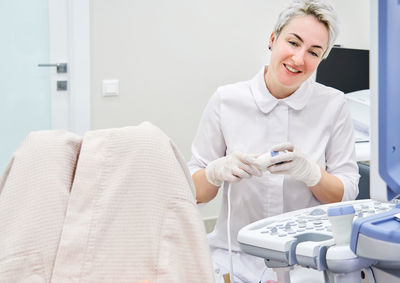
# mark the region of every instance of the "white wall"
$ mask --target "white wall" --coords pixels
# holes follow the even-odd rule
[[[335,7],[338,13],[340,22],[340,34],[338,38],[336,43],[340,44],[344,47],[348,48],[365,49],[370,49],[370,1],[362,0],[331,0],[332,5]]]
[[[250,79],[267,60],[267,48],[268,40],[277,16],[286,1],[258,0],[210,0],[196,1],[174,0],[149,0],[145,1],[129,0],[91,0],[91,49],[92,129],[136,125],[142,121],[147,120],[158,126],[176,142],[186,159],[190,159],[190,146],[196,131],[201,114],[209,98],[219,85]],[[333,5],[337,8],[342,23],[340,36],[337,42],[345,47],[368,49],[370,44],[369,37],[369,1],[361,0],[332,0]],[[116,97],[102,97],[102,81],[106,79],[120,79],[120,95]],[[215,217],[218,213],[218,199],[212,203],[201,209],[204,217]]]

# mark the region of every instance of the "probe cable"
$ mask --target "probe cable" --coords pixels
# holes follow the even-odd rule
[[[230,283],[234,283],[233,278],[233,269],[232,256],[231,237],[230,225],[231,219],[231,195],[231,183],[229,183],[228,188],[227,196],[228,202],[228,207],[227,226],[227,234],[229,257],[229,265],[230,263],[229,270],[229,275]]]

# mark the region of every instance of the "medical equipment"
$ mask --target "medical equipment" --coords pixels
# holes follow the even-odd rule
[[[356,219],[364,219],[371,215],[390,211],[395,207],[396,203],[388,203],[370,200],[361,200],[342,203],[329,204],[295,211],[260,220],[244,227],[239,231],[238,238],[241,249],[247,253],[264,258],[267,266],[276,269],[279,282],[289,282],[287,271],[296,264],[305,267],[309,267],[326,272],[328,277],[333,278],[342,274],[360,270],[361,268],[368,267],[373,261],[359,258],[351,252],[349,245],[335,245],[335,241],[333,236],[332,225],[329,219],[329,209],[343,209],[344,205],[353,205]],[[340,243],[346,242],[346,239],[339,239]],[[329,270],[330,266],[334,270]],[[283,276],[287,279],[282,280]],[[340,255],[346,255],[341,258]],[[334,248],[331,252],[327,252]]]
[[[346,102],[350,110],[354,126],[356,142],[364,142],[369,141],[370,133],[370,98],[371,94],[369,88],[364,90],[360,90],[345,94]]]
[[[369,79],[370,51],[364,49],[346,48],[345,46],[335,45],[331,50],[328,57],[319,64],[316,74],[316,81],[324,85],[329,86],[342,91],[346,94],[360,90],[369,89],[370,85]]]
[[[349,205],[328,208],[327,212],[329,221],[331,225],[335,245],[345,245],[349,244],[350,240],[351,230],[355,213],[355,208],[351,204]]]
[[[228,197],[228,207],[227,226],[227,235],[228,245],[229,265],[229,276],[230,282],[234,282],[233,278],[234,274],[232,256],[231,237],[230,222],[231,224],[231,198],[230,200],[231,192],[231,183],[229,183],[228,188],[227,199]]]
[[[270,150],[272,151],[270,151],[265,153],[256,158],[256,163],[260,169],[263,172],[267,170],[267,168],[273,165],[276,165],[271,162],[271,158],[280,154],[282,152]],[[283,150],[285,151],[281,151],[284,153],[288,152],[287,150]],[[281,164],[284,162],[278,162],[280,163],[275,163],[277,164]]]
[[[264,258],[266,265],[277,269],[279,282],[290,282],[289,270],[293,265],[298,265],[324,271],[326,282],[346,283],[351,282],[361,282],[362,277],[368,282],[385,283],[400,282],[400,203],[397,198],[400,193],[400,133],[397,129],[400,112],[400,97],[398,93],[400,82],[397,77],[400,71],[400,56],[396,48],[400,43],[400,34],[398,30],[400,23],[400,2],[394,0],[378,1],[379,49],[379,166],[380,174],[387,184],[387,198],[391,202],[383,202],[372,200],[363,200],[324,205],[290,212],[261,220],[246,226],[239,231],[238,240],[242,249],[247,253]],[[336,245],[332,231],[332,224],[328,221],[329,209],[347,210],[348,205],[352,205],[355,213],[350,241],[347,245],[348,238]]]

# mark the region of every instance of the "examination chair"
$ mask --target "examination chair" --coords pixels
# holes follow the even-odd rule
[[[66,132],[42,132],[31,134],[14,155],[13,161],[8,167],[0,184],[0,282],[135,282],[146,280],[153,282],[213,282],[212,266],[204,226],[196,207],[194,187],[184,161],[171,140],[159,129],[148,122],[135,127],[90,131],[82,138]]]
[[[358,161],[359,175],[360,173],[359,186],[359,193],[356,199],[358,200],[361,199],[369,199],[370,197],[370,179],[369,181],[370,175],[370,166],[366,164],[359,162]]]

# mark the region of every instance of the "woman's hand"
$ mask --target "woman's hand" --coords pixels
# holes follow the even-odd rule
[[[236,151],[231,154],[213,161],[206,167],[205,172],[206,177],[208,182],[218,187],[221,186],[224,181],[233,182],[238,181],[243,178],[249,178],[254,175],[257,176],[261,176],[262,174],[256,163],[255,157]]]
[[[276,164],[267,168],[272,174],[284,174],[292,176],[296,180],[304,182],[308,187],[312,187],[316,185],[320,181],[321,177],[321,169],[316,162],[309,159],[303,154],[298,150],[296,150],[292,144],[288,143],[284,143],[272,147],[272,151],[279,151],[279,154],[271,158],[271,162]],[[288,152],[281,152],[285,150]]]

